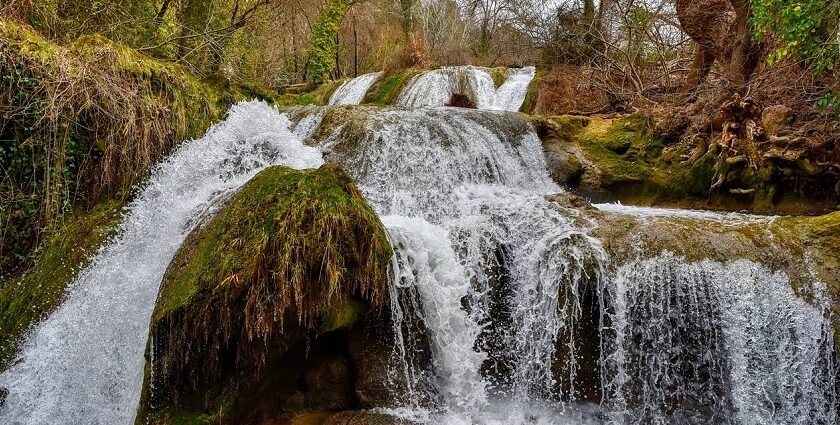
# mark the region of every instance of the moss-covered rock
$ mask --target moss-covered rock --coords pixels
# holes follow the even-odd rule
[[[730,210],[748,210],[761,213],[818,214],[829,212],[834,206],[832,200],[833,182],[820,190],[809,191],[802,188],[820,185],[826,175],[823,169],[815,171],[798,163],[783,167],[771,161],[750,162],[746,157],[727,155],[719,145],[699,137],[690,141],[672,142],[656,135],[651,118],[631,115],[617,118],[566,116],[531,118],[541,137],[550,173],[560,183],[597,202],[619,201],[630,204]]]
[[[416,76],[422,71],[414,69],[407,69],[385,75],[377,80],[368,91],[362,103],[382,106],[395,104],[405,86]]]
[[[232,102],[254,97],[272,98],[270,91],[254,86],[243,87],[221,78],[196,79],[185,66],[151,58],[135,50],[98,35],[86,35],[66,45],[59,45],[42,37],[30,27],[10,20],[0,19],[0,104],[4,105],[0,114],[0,161],[3,165],[4,177],[0,183],[0,223],[0,279],[33,265],[37,248],[61,227],[65,211],[90,208],[101,201],[114,198],[125,200],[130,196],[130,188],[143,179],[151,167],[182,141],[201,136],[213,122],[221,119]]]
[[[57,308],[63,299],[68,285],[72,282],[80,270],[84,268],[102,244],[113,234],[120,219],[122,203],[114,200],[97,205],[92,211],[78,214],[68,220],[62,230],[49,241],[39,256],[35,266],[22,276],[10,277],[6,282],[0,281],[0,370],[4,370],[14,355],[18,345],[25,334],[33,325]]]
[[[282,167],[268,168],[246,184],[210,222],[193,233],[173,260],[163,280],[151,323],[146,376],[137,423],[210,423],[255,420],[306,409],[346,409],[356,407],[345,333],[371,309],[376,311],[386,298],[387,271],[392,254],[386,233],[377,216],[345,173],[334,165],[326,165],[317,170],[297,171]],[[334,387],[334,394],[322,393]]]

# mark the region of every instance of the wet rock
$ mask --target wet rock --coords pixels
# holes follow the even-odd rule
[[[407,386],[400,376],[389,376],[389,370],[393,347],[393,338],[389,322],[379,317],[366,320],[359,326],[350,331],[348,338],[348,350],[357,373],[354,390],[356,398],[362,408],[372,408],[390,406],[400,392],[404,392]]]
[[[319,410],[338,410],[352,407],[353,401],[353,379],[351,367],[347,359],[338,356],[314,359],[311,366],[304,375],[307,391],[303,400],[307,407]]]
[[[322,425],[408,425],[412,423],[389,415],[377,413],[357,411],[349,411],[340,413],[327,417],[322,423]]]
[[[333,164],[301,171],[275,166],[262,171],[233,196],[215,217],[190,235],[165,274],[151,322],[145,382],[137,416],[141,422],[161,423],[175,411],[180,415],[199,417],[213,411],[210,422],[247,423],[308,410],[343,410],[357,407],[353,392],[353,368],[347,355],[347,333],[371,308],[378,309],[387,299],[387,270],[392,254],[383,225],[346,173]]]
[[[790,121],[792,117],[792,109],[784,105],[775,105],[764,109],[761,116],[761,123],[765,130],[768,136],[773,136],[778,134]]]

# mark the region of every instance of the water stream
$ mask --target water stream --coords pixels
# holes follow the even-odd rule
[[[727,263],[689,260],[664,252],[615,263],[591,232],[595,225],[579,211],[552,201],[548,195],[564,192],[550,178],[539,138],[529,123],[512,113],[434,107],[451,97],[452,76],[466,71],[474,76],[481,107],[517,110],[533,73],[526,68],[497,90],[474,68],[436,70],[419,76],[405,91],[399,103],[421,109],[385,108],[366,113],[362,135],[340,126],[314,149],[300,142],[318,129],[324,108],[297,110],[294,120],[258,102],[235,105],[228,118],[201,139],[186,143],[156,168],[129,208],[118,236],[100,252],[72,286],[63,305],[30,334],[14,365],[0,375],[0,386],[10,390],[0,414],[1,423],[131,423],[139,396],[148,323],[163,272],[191,229],[214,211],[216,201],[240,187],[261,169],[278,163],[298,168],[318,167],[325,160],[341,164],[353,177],[386,226],[395,250],[390,306],[397,343],[392,371],[410,385],[408,394],[383,411],[429,424],[735,423],[740,424],[837,423],[836,363],[824,286],[814,278],[807,295],[793,289],[790,277],[763,264],[737,259]],[[751,216],[599,205],[599,209],[644,221],[673,216],[703,222],[773,221]],[[412,358],[421,348],[428,349],[432,361],[427,367]],[[335,102],[359,98],[361,82]],[[424,332],[429,347],[416,347],[413,332]],[[600,404],[583,401],[594,394],[604,398]],[[594,364],[600,377],[583,376]]]
[[[352,105],[357,105],[361,103],[370,88],[383,74],[382,72],[376,72],[363,75],[346,82],[334,92],[329,101],[329,105],[333,106]]]
[[[143,354],[148,333],[148,325],[162,277],[169,263],[193,227],[212,212],[217,201],[240,187],[263,168],[280,164],[300,169],[317,167],[323,162],[319,150],[303,145],[290,131],[289,119],[260,102],[234,105],[225,122],[213,128],[201,139],[185,143],[154,170],[147,184],[140,190],[114,240],[101,250],[71,286],[65,302],[30,334],[14,364],[0,375],[0,386],[11,390],[0,413],[0,424],[132,424],[143,378]]]
[[[413,78],[401,94],[397,101],[397,105],[408,108],[435,107],[444,106],[448,104],[455,94],[465,95],[474,101],[478,109],[516,112],[520,110],[525,100],[528,88],[535,75],[535,68],[509,69],[507,78],[503,84],[497,88],[489,70],[482,68],[470,66],[448,67],[424,72]]]

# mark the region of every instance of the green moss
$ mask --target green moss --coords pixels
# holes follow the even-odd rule
[[[368,104],[384,106],[395,104],[402,91],[411,79],[420,74],[420,70],[410,69],[406,69],[393,74],[387,75],[377,80],[369,90],[362,104]]]
[[[285,107],[294,106],[317,105],[322,106],[328,104],[332,94],[347,80],[338,80],[336,81],[329,81],[315,87],[313,90],[311,86],[304,87],[301,91],[299,86],[294,90],[287,91],[287,93],[275,97],[275,101],[278,106]]]
[[[368,309],[368,305],[358,300],[349,299],[343,299],[337,302],[327,310],[321,320],[319,331],[325,333],[341,329],[349,329],[359,322],[364,316]]]
[[[285,349],[304,337],[351,327],[371,307],[380,307],[386,295],[387,271],[392,254],[384,227],[346,173],[334,165],[326,165],[317,170],[298,171],[283,167],[273,167],[263,171],[246,184],[210,222],[190,236],[172,262],[164,277],[150,328],[150,350],[155,350],[145,386],[155,377],[154,388],[167,388],[165,394],[155,394],[155,407],[176,408],[175,401],[191,395],[198,386],[211,387],[224,377],[257,374],[270,358],[281,356]],[[156,415],[147,408],[152,396],[148,394],[141,405],[142,416]]]
[[[538,67],[535,76],[529,84],[523,104],[520,110],[521,111],[528,114],[533,114],[535,111],[537,102],[538,94],[537,88],[541,79],[542,79],[546,72],[546,68]]]
[[[86,35],[67,45],[56,45],[42,38],[31,27],[0,19],[0,103],[6,105],[6,116],[0,136],[0,156],[4,166],[4,178],[0,184],[0,192],[12,194],[0,200],[0,226],[5,226],[9,217],[16,217],[14,227],[28,231],[2,233],[0,244],[0,268],[4,272],[22,270],[32,266],[38,246],[48,240],[61,225],[64,213],[74,208],[89,208],[92,203],[111,198],[125,199],[131,188],[143,178],[151,167],[180,142],[201,136],[212,123],[221,119],[228,106],[238,100],[253,97],[256,88],[231,87],[229,81],[196,79],[185,66],[154,59],[98,35]]]
[[[14,278],[0,285],[0,370],[3,370],[14,354],[19,342],[31,326],[53,311],[62,301],[67,287],[73,280],[79,271],[87,265],[91,257],[103,243],[114,233],[115,227],[121,218],[121,202],[110,201],[99,205],[90,212],[70,219],[61,231],[48,242],[35,267],[21,277]]]
[[[495,87],[498,89],[507,80],[509,76],[509,72],[508,68],[498,67],[500,68],[493,68],[490,73],[492,79],[493,79]]]

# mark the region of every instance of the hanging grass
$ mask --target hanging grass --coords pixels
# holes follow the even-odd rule
[[[222,377],[234,374],[259,374],[269,356],[283,351],[300,338],[352,325],[358,317],[359,301],[373,308],[380,308],[386,296],[387,270],[392,254],[383,225],[347,175],[335,165],[326,165],[317,170],[298,171],[283,167],[274,167],[263,171],[244,187],[215,218],[191,235],[171,264],[164,278],[150,328],[150,366],[145,387],[158,389],[154,394],[145,393],[146,406],[166,405],[190,393],[199,386],[210,385]]]

